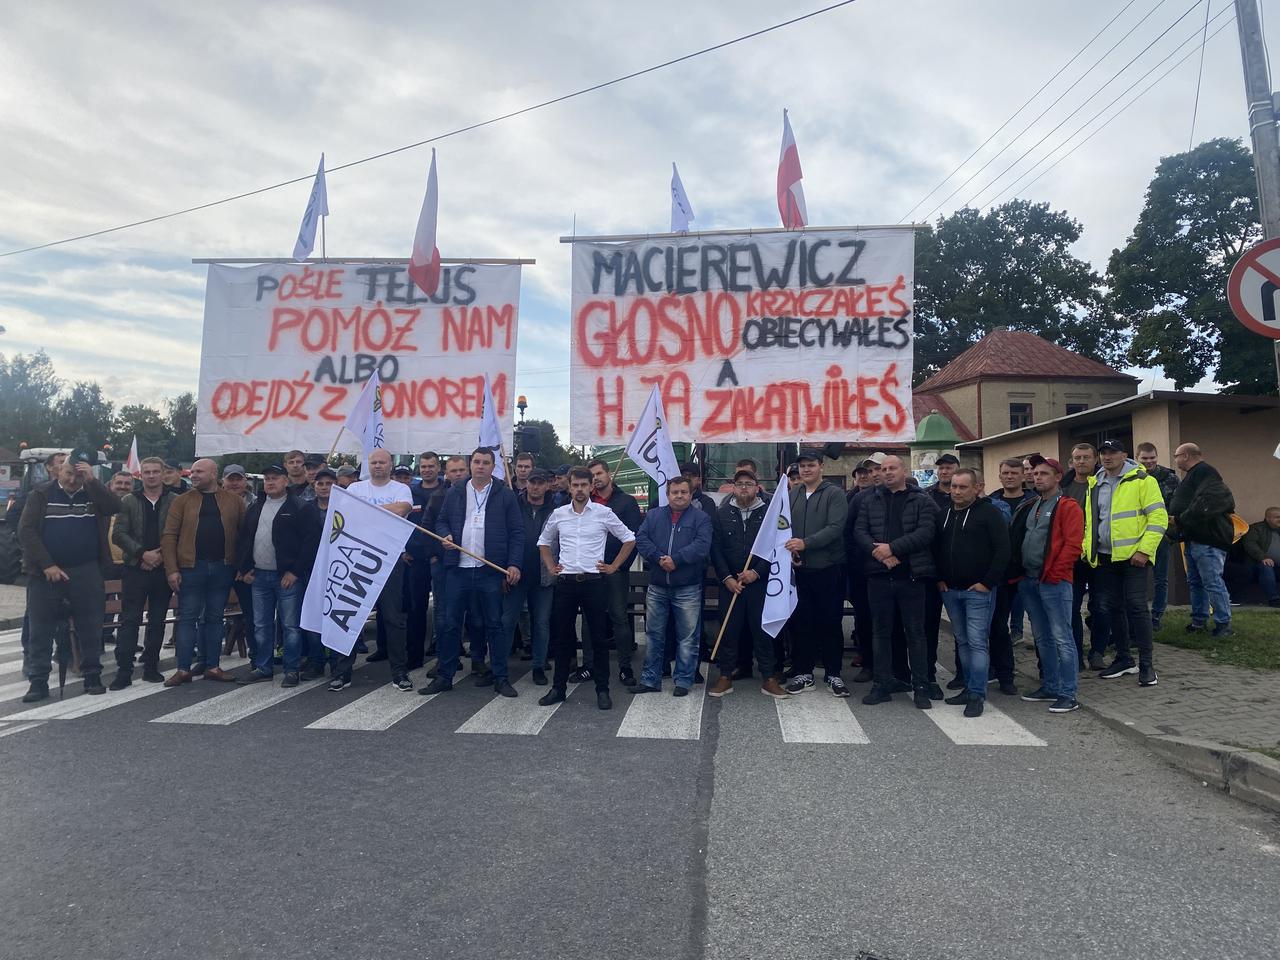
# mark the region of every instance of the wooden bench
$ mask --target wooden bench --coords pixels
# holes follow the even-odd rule
[[[119,628],[119,618],[123,609],[122,580],[105,580],[106,600],[104,630],[114,630]],[[223,612],[224,623],[230,621],[232,625],[238,625],[243,618],[243,612],[240,607],[238,596],[233,588],[230,592],[227,604]],[[243,632],[228,631],[223,655],[230,654],[232,647],[239,647],[244,655],[245,644]],[[171,594],[164,618],[165,625],[177,623],[178,594]],[[139,634],[145,632],[146,625],[152,620],[152,610],[145,608]]]

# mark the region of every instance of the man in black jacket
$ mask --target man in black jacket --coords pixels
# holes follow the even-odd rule
[[[634,633],[626,608],[629,585],[629,571],[635,556],[630,554],[614,573],[604,576],[607,616],[612,628],[619,666],[619,679],[624,685],[633,683],[635,678],[632,661],[636,648]],[[636,498],[614,485],[608,465],[602,459],[593,459],[586,466],[592,477],[591,502],[608,506],[633,534],[638,530],[643,519]],[[571,682],[584,682],[592,678],[587,655],[591,638],[584,620],[583,649],[583,666],[570,677]],[[607,537],[604,562],[612,565],[619,555],[623,544],[611,534]]]
[[[894,687],[892,664],[892,635],[895,611],[901,618],[907,641],[914,702],[918,709],[930,709],[931,699],[942,699],[941,690],[931,691],[924,629],[925,581],[937,579],[932,547],[936,524],[936,509],[926,493],[907,483],[907,471],[900,457],[888,455],[882,463],[883,485],[862,496],[854,541],[867,558],[868,594],[874,625],[874,684],[862,702],[870,706],[890,700]]]
[[[769,569],[768,560],[749,555],[768,507],[759,494],[759,485],[752,470],[739,468],[734,475],[734,495],[726,500],[715,515],[711,558],[721,585],[718,609],[727,610],[735,593],[738,598],[724,627],[717,661],[721,675],[708,691],[708,696],[721,697],[733,691],[733,676],[749,676],[752,651],[762,677],[762,692],[771,697],[785,699],[789,696],[779,682],[772,638],[763,630],[762,619]],[[745,628],[749,633],[751,643],[743,659],[741,639]]]
[[[300,613],[303,591],[299,581],[305,572],[304,548],[309,539],[302,521],[300,501],[288,493],[288,476],[282,464],[271,464],[263,470],[264,494],[247,513],[238,539],[239,555],[237,578],[252,585],[256,644],[254,660],[249,670],[237,680],[244,685],[272,680],[277,614],[283,634],[283,687],[298,686],[302,646]]]
[[[532,654],[532,679],[537,686],[547,685],[546,668],[550,637],[550,626],[554,581],[540,560],[538,541],[548,518],[554,509],[549,494],[549,488],[553,475],[548,471],[536,468],[527,475],[525,488],[516,495],[524,528],[524,560],[520,582],[508,588],[503,607],[503,630],[511,643],[521,612],[528,611],[528,635],[523,639],[530,644]]]
[[[960,468],[949,479],[951,505],[943,512],[934,548],[938,579],[937,588],[949,616],[966,687],[945,702],[955,705],[965,705],[965,717],[977,717],[983,714],[989,668],[988,638],[994,607],[995,592],[1003,577],[1011,555],[1008,528],[999,510],[982,496],[981,474],[972,469]]]
[[[408,540],[402,559],[405,564],[402,593],[406,622],[406,668],[411,671],[423,667],[425,658],[427,617],[431,582],[430,561],[435,541],[422,531],[415,531]],[[393,480],[408,485],[412,501],[410,512],[406,519],[419,526],[427,526],[427,509],[431,493],[412,482],[413,476],[411,468],[401,464],[392,471]],[[384,645],[383,633],[379,633],[380,647]]]
[[[306,584],[313,572],[315,560],[325,528],[331,490],[337,482],[337,473],[327,466],[318,470],[312,482],[314,499],[301,503],[300,520],[303,539],[303,560],[306,571],[299,586],[301,596],[305,597]],[[300,677],[302,681],[322,678],[325,673],[325,665],[333,659],[331,652],[323,644],[319,633],[303,630],[304,660]]]
[[[1214,622],[1213,637],[1231,635],[1231,616],[1230,599],[1223,576],[1226,556],[1234,541],[1234,527],[1230,516],[1235,508],[1233,495],[1217,470],[1205,461],[1197,443],[1184,443],[1175,450],[1174,462],[1185,475],[1167,505],[1171,532],[1186,545],[1185,559],[1191,603],[1191,623],[1185,628],[1189,632],[1203,630],[1210,618],[1210,605]]]

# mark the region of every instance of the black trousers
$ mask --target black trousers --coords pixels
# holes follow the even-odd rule
[[[122,609],[115,650],[117,672],[131,677],[144,608],[148,614],[142,653],[142,664],[145,669],[157,670],[165,630],[167,610],[172,595],[163,566],[147,571],[138,566],[126,566],[122,573]]]
[[[1117,662],[1132,662],[1131,643],[1137,644],[1139,666],[1150,667],[1153,663],[1153,647],[1151,618],[1148,600],[1148,589],[1152,566],[1138,567],[1127,561],[1112,562],[1107,554],[1100,555],[1092,587],[1098,591],[1102,615],[1108,619],[1113,640],[1115,644]]]
[[[1012,682],[1014,670],[1014,654],[1009,624],[1013,599],[1017,592],[1017,584],[1002,583],[997,586],[992,622],[989,634],[989,676],[997,678],[1001,682]]]
[[[583,662],[590,667],[597,691],[607,691],[609,686],[609,654],[606,626],[608,600],[607,585],[601,576],[588,574],[581,580],[571,574],[558,577],[554,590],[552,605],[552,642],[555,662],[553,684],[555,688],[563,692],[567,687],[569,674],[577,668],[575,625],[579,610],[585,620]],[[590,661],[587,654],[588,646],[591,650]]]
[[[774,655],[774,639],[765,632],[761,623],[768,581],[758,580],[746,587],[738,597],[724,630],[717,657],[717,664],[722,675],[729,676],[736,669],[750,670],[753,652],[763,678],[767,678],[776,672],[777,666]],[[719,600],[720,610],[727,610],[733,596],[726,588],[721,587]]]
[[[405,564],[398,561],[393,568],[376,603],[378,624],[384,627],[386,648],[392,681],[407,673],[405,640],[406,636],[402,593]],[[335,663],[331,670],[333,676],[350,675],[353,670],[358,651],[355,646],[347,656],[337,655]]]
[[[872,644],[873,630],[870,609],[867,597],[866,578],[862,568],[864,562],[860,559],[852,560],[847,564],[846,580],[849,599],[854,609],[854,622],[853,639],[855,648],[862,657],[863,666],[869,668],[873,660]]]
[[[940,627],[943,602],[935,581],[924,581],[925,593],[924,625],[928,666],[928,679],[930,683],[936,682],[936,669]],[[957,656],[957,676],[959,661]]]
[[[843,638],[842,623],[844,588],[842,569],[839,565],[815,569],[803,567],[793,568],[797,593],[797,606],[789,621],[793,646],[792,661],[795,674],[812,674],[820,656],[826,677],[840,677],[843,654]]]
[[[99,563],[93,562],[62,568],[70,579],[54,584],[49,583],[42,574],[33,574],[28,579],[26,594],[30,631],[27,648],[24,652],[23,673],[27,679],[48,680],[52,667],[55,634],[68,619],[74,624],[81,657],[81,671],[84,676],[101,674],[102,626],[105,614],[105,587]]]
[[[427,616],[431,585],[431,565],[427,557],[418,557],[405,566],[404,585],[404,605],[406,616],[406,645],[407,667],[410,671],[424,665],[427,630]]]
[[[928,669],[924,619],[926,589],[923,581],[885,577],[869,577],[868,582],[868,597],[873,616],[875,661],[873,670],[875,684],[888,687],[894,678],[893,661],[893,632],[895,613],[900,620],[904,632],[913,688],[922,689],[928,682]]]

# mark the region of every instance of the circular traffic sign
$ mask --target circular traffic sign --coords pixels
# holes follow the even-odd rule
[[[1244,253],[1231,271],[1227,287],[1228,301],[1235,316],[1246,328],[1265,337],[1280,340],[1280,238],[1261,242]]]

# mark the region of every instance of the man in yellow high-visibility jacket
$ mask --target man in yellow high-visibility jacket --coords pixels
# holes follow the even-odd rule
[[[1127,444],[1121,439],[1108,439],[1098,447],[1102,466],[1088,481],[1083,556],[1097,573],[1093,586],[1098,592],[1103,616],[1108,617],[1117,654],[1112,664],[1098,675],[1105,680],[1138,673],[1140,686],[1156,686],[1158,679],[1153,662],[1152,626],[1148,601],[1148,583],[1152,561],[1169,524],[1158,481],[1127,456]],[[1130,650],[1130,642],[1137,642],[1139,662],[1135,665]]]

